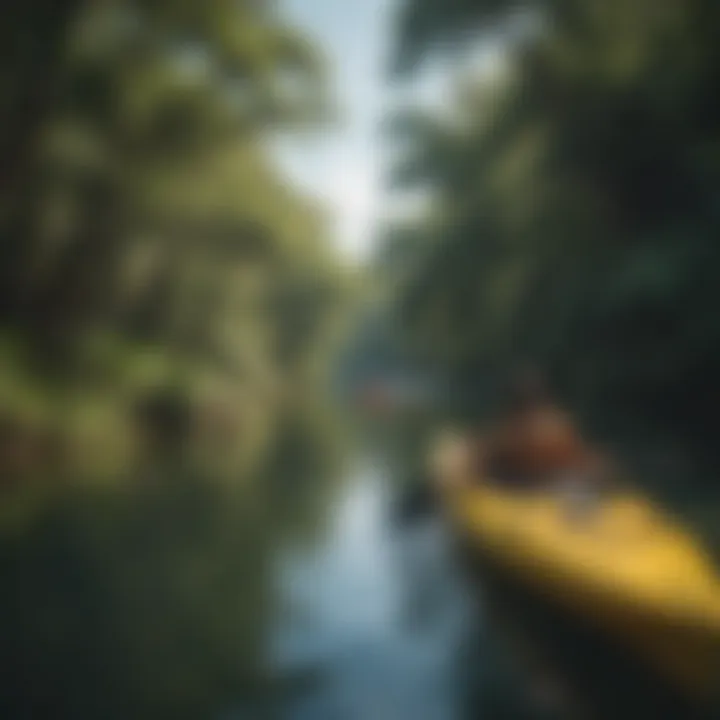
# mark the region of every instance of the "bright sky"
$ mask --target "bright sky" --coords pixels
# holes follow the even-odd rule
[[[328,56],[332,77],[343,117],[339,128],[314,141],[303,140],[283,150],[282,157],[294,179],[318,194],[334,211],[337,224],[337,235],[343,251],[352,258],[362,260],[367,256],[373,242],[373,222],[379,209],[381,176],[378,123],[385,107],[385,61],[391,42],[393,0],[282,0],[286,15],[293,23],[309,33],[320,45]]]
[[[302,139],[282,148],[281,159],[294,180],[321,198],[333,212],[336,224],[335,234],[345,255],[351,259],[362,261],[367,258],[373,246],[377,222],[382,215],[416,211],[418,201],[423,202],[422,196],[388,199],[383,189],[383,173],[380,121],[398,103],[407,99],[440,112],[452,105],[452,72],[441,65],[428,68],[401,92],[398,88],[389,89],[386,71],[394,42],[396,8],[401,0],[280,0],[284,13],[290,22],[306,32],[317,42],[328,57],[334,87],[343,116],[340,127],[313,141]],[[468,68],[492,72],[502,67],[503,34],[480,37],[475,53],[470,54]],[[508,29],[522,33],[534,27],[532,17],[519,14],[516,22]]]

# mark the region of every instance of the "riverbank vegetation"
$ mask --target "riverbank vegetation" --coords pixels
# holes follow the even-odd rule
[[[636,447],[653,444],[655,470],[676,473],[669,464],[674,447],[705,468],[690,482],[685,471],[673,480],[692,493],[715,492],[718,461],[714,439],[720,336],[714,313],[718,303],[718,210],[720,114],[715,88],[720,68],[716,31],[720,19],[716,4],[707,0],[649,3],[638,0],[567,2],[548,0],[527,3],[406,0],[399,15],[394,73],[398,82],[421,79],[439,70],[450,78],[442,109],[407,108],[396,115],[389,128],[398,153],[392,182],[398,190],[422,193],[428,201],[420,219],[390,227],[377,266],[384,270],[395,257],[396,308],[405,342],[424,358],[430,358],[463,384],[477,390],[476,413],[492,408],[494,390],[508,368],[528,360],[546,370],[561,396],[598,438]]]
[[[325,453],[329,422],[321,399],[330,356],[352,294],[351,274],[334,252],[324,207],[287,181],[271,145],[276,138],[326,129],[335,116],[323,57],[313,42],[289,26],[271,4],[217,0],[198,2],[31,0],[8,10],[4,19],[0,136],[0,568],[3,587],[0,714],[15,718],[206,718],[260,692],[267,619],[272,613],[270,553],[287,538],[306,537],[329,486],[319,480],[333,473],[312,459]]]

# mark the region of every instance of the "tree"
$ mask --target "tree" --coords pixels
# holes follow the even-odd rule
[[[29,185],[4,236],[2,263],[4,300],[0,312],[0,325],[14,330],[33,351],[27,357],[43,374],[77,381],[115,373],[94,349],[102,336],[116,346],[150,345],[182,368],[171,372],[187,377],[188,365],[255,389],[301,382],[299,367],[322,355],[343,282],[325,232],[323,210],[285,184],[264,141],[274,134],[316,127],[329,113],[322,58],[310,41],[288,28],[269,3],[216,1],[199,3],[110,0],[69,10],[57,32],[57,93],[38,115]],[[254,407],[275,407],[267,394]],[[39,24],[58,19],[41,14],[33,21]]]
[[[346,292],[343,268],[331,249],[323,209],[285,181],[266,145],[272,134],[316,127],[329,110],[322,61],[313,44],[285,25],[271,2],[224,0],[110,0],[82,3],[32,1],[10,11],[0,32],[10,63],[3,67],[0,98],[11,111],[3,115],[0,245],[0,466],[3,500],[0,516],[0,580],[14,591],[0,599],[1,665],[8,670],[0,686],[0,714],[7,717],[100,718],[207,718],[232,709],[239,700],[266,700],[270,680],[261,663],[274,599],[269,571],[278,548],[297,530],[297,509],[313,515],[330,488],[312,483],[321,466],[296,448],[281,483],[278,457],[298,423],[308,441],[318,423],[305,402],[321,392],[322,373]]]
[[[662,8],[643,2],[569,2],[550,0],[531,4],[534,31],[514,34],[509,30],[518,20],[511,2],[454,2],[450,7],[427,0],[408,0],[399,16],[398,71],[411,73],[421,59],[434,59],[447,48],[471,52],[484,36],[504,37],[502,73],[467,86],[453,123],[415,120],[404,128],[413,149],[397,180],[433,188],[436,220],[432,223],[433,249],[405,285],[401,305],[425,344],[442,350],[446,366],[454,372],[481,372],[490,385],[514,359],[531,358],[547,368],[568,400],[597,423],[627,423],[699,439],[709,424],[716,378],[708,369],[717,361],[720,343],[708,313],[717,300],[714,278],[720,257],[712,239],[719,225],[716,199],[720,169],[714,153],[720,122],[713,89],[720,67],[720,57],[708,27],[717,27],[717,6],[704,0],[664,3]],[[418,246],[427,247],[428,225],[417,230]]]

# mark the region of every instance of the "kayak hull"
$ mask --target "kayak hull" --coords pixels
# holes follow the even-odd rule
[[[505,659],[528,700],[537,711],[549,710],[551,717],[588,720],[652,718],[656,720],[717,720],[710,705],[690,696],[674,684],[663,682],[656,671],[616,639],[519,581],[505,570],[481,558],[473,547],[463,552],[467,574],[477,582],[478,609],[483,617],[487,635],[484,643],[497,643],[497,652],[509,652]],[[546,706],[547,699],[536,695],[538,678],[543,685],[548,679],[560,694],[560,704],[553,709]]]
[[[673,523],[642,497],[622,493],[604,499],[594,514],[581,520],[571,517],[556,496],[505,491],[484,483],[442,486],[443,506],[465,549],[483,567],[498,570],[507,578],[614,641],[687,696],[705,702],[714,699],[720,684],[720,583],[712,565],[690,533]]]

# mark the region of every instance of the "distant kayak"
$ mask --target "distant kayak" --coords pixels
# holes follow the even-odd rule
[[[609,635],[680,690],[696,698],[711,698],[720,687],[720,579],[713,565],[691,532],[681,527],[641,495],[618,491],[599,500],[595,509],[578,517],[563,493],[516,491],[500,488],[486,482],[465,483],[438,477],[444,508],[452,524],[471,551],[511,575],[519,583],[584,622]],[[446,452],[437,468],[452,470],[453,453]]]

